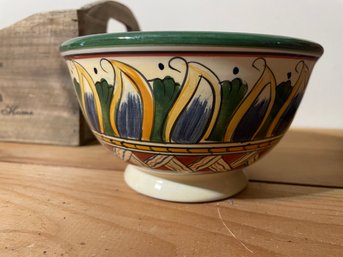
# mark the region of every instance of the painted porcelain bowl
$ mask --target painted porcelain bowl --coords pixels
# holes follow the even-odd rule
[[[125,179],[128,185],[139,192],[156,198],[174,201],[189,202],[216,200],[231,196],[244,188],[247,184],[247,180],[242,170],[264,155],[278,143],[290,125],[302,98],[314,65],[323,52],[322,47],[316,43],[287,37],[236,33],[208,32],[129,32],[127,33],[101,34],[71,39],[62,44],[60,50],[67,63],[83,114],[92,130],[99,141],[121,159],[131,163],[125,171]]]

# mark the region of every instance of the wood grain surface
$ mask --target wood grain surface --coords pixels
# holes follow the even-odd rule
[[[250,182],[245,190],[232,198],[218,202],[195,204],[183,204],[156,200],[136,193],[127,187],[123,180],[122,170],[126,164],[119,162],[97,144],[80,147],[64,147],[0,143],[0,257],[31,257],[49,256],[90,257],[100,256],[155,257],[167,256],[174,257],[205,257],[278,256],[341,257],[343,252],[343,188],[319,186],[306,186],[265,182]],[[324,138],[331,132],[316,132],[317,142],[328,143]],[[322,150],[332,154],[332,146],[339,140],[335,139]],[[294,142],[286,140],[284,147]],[[292,137],[300,134],[296,130]],[[321,150],[314,148],[314,153]]]
[[[304,184],[325,186],[338,187],[343,187],[343,130],[333,129],[313,129],[309,130],[303,129],[291,129],[275,148],[268,155],[247,169],[250,179],[261,181],[277,182],[297,184]]]
[[[225,201],[203,204],[182,204],[158,201],[135,193],[124,184],[121,172],[38,165],[0,163],[0,256],[145,256],[149,257],[156,256],[227,256],[342,256],[343,248],[343,189],[334,189],[262,183],[250,183],[247,189],[235,197]]]

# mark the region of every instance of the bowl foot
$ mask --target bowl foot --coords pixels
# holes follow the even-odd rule
[[[242,170],[238,170],[219,173],[192,175],[184,175],[164,174],[150,171],[150,169],[131,165],[128,165],[125,171],[124,176],[126,182],[131,188],[140,193],[151,197],[163,200],[179,202],[202,202],[213,201],[227,198],[239,192],[245,188],[248,182],[246,177]]]

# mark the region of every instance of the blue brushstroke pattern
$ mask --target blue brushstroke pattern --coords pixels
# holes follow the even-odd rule
[[[117,116],[116,120],[119,133],[121,137],[135,139],[140,140],[142,131],[142,108],[141,103],[139,97],[131,94],[129,94],[126,102],[121,103],[118,109]]]
[[[94,98],[93,94],[89,93],[85,93],[85,105],[88,118],[88,122],[92,128],[92,129],[98,131],[96,132],[100,132],[100,127],[97,114],[95,105]]]
[[[261,101],[257,103],[258,99],[257,101],[256,99],[254,103],[245,114],[239,123],[235,130],[233,137],[233,141],[246,141],[251,140],[251,139],[260,125],[267,110],[269,101],[265,100]]]
[[[303,92],[301,93],[300,93],[293,98],[290,104],[281,117],[273,132],[273,135],[279,135],[285,132],[291,124],[292,121],[299,106],[303,96]]]
[[[197,97],[185,111],[184,110],[177,120],[172,132],[171,138],[173,142],[180,143],[197,143],[201,138],[204,132],[207,127],[207,124],[211,114],[210,108],[207,108],[208,104],[207,100],[201,100]]]

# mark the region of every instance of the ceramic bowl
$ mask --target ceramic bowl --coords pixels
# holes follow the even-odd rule
[[[243,189],[247,185],[247,180],[242,170],[263,156],[278,143],[290,125],[302,98],[314,65],[323,52],[323,48],[316,43],[287,37],[251,34],[212,32],[132,32],[128,33],[101,34],[75,38],[62,43],[60,50],[67,63],[79,102],[84,115],[90,127],[99,141],[121,159],[131,163],[125,171],[125,179],[128,185],[139,192],[156,198],[174,201],[191,202],[217,200],[233,195]]]

